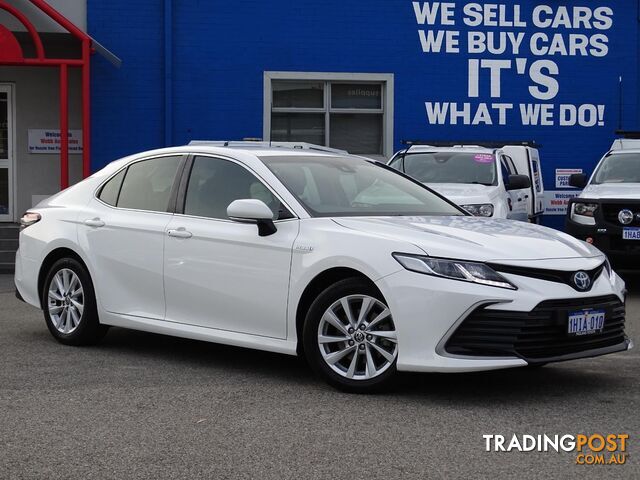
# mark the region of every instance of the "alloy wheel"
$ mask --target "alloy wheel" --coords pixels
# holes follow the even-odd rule
[[[325,362],[333,371],[346,378],[354,380],[367,380],[377,377],[389,368],[395,361],[398,349],[396,329],[389,308],[381,301],[373,297],[365,295],[349,295],[334,302],[324,313],[319,323],[317,340],[320,352]]]
[[[53,277],[49,286],[48,293],[48,312],[52,323],[56,330],[64,334],[68,334],[77,329],[82,319],[84,308],[84,296],[83,287],[76,273],[69,269],[64,268],[58,271]]]

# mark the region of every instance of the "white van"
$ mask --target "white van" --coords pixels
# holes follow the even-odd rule
[[[395,154],[389,162],[390,166],[414,178],[457,204],[476,216],[503,218],[525,221],[529,220],[529,200],[532,195],[532,183],[530,177],[518,170],[514,161],[502,148],[492,148],[476,145],[432,144],[418,144],[414,142],[405,149]]]

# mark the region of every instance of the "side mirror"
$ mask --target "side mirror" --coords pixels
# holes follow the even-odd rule
[[[515,190],[529,188],[531,187],[531,182],[530,178],[526,175],[509,175],[507,190]]]
[[[273,221],[274,215],[273,211],[262,201],[257,199],[240,199],[232,202],[227,209],[227,214],[230,219],[234,221],[248,223],[256,223],[258,227],[258,232],[260,236],[267,236],[275,233],[277,230]]]
[[[569,186],[578,188],[582,189],[586,187],[588,180],[586,175],[581,173],[577,174],[571,174],[569,178]]]

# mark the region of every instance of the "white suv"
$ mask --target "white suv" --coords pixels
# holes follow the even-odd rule
[[[409,148],[396,153],[389,162],[390,166],[410,176],[446,197],[475,216],[511,219],[525,221],[529,221],[529,200],[531,196],[531,181],[528,176],[519,174],[513,159],[501,149],[470,145],[452,146],[410,145]]]
[[[118,160],[80,183],[44,201],[23,216],[15,278],[19,298],[43,310],[47,326],[56,340],[73,346],[97,342],[110,325],[307,357],[314,370],[331,384],[351,392],[380,388],[399,371],[470,371],[534,365],[627,350],[631,344],[624,331],[624,284],[597,249],[562,233],[527,223],[474,217],[417,182],[382,164],[337,152],[244,145],[222,147],[202,144],[147,152]]]

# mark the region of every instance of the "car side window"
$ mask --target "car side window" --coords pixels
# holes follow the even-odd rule
[[[399,171],[402,171],[402,163],[403,155],[398,155],[397,157],[390,162],[389,166]]]
[[[131,164],[127,169],[117,201],[117,207],[160,212],[164,212],[168,210],[171,191],[182,156],[166,156],[141,161]]]
[[[504,157],[507,163],[507,167],[509,168],[510,174],[514,175],[518,174],[517,168],[516,168],[512,158],[509,156],[504,155],[506,156]]]
[[[505,160],[505,156],[502,156],[500,162],[501,170],[504,184],[508,189],[509,184],[509,180],[510,172]]]
[[[263,201],[274,213],[274,219],[294,218],[293,216],[261,181],[245,168],[231,161],[209,157],[195,157],[191,172],[185,197],[184,214],[217,219],[228,219],[227,208],[234,201],[240,199],[257,199]]]
[[[125,173],[126,169],[124,169],[114,176],[107,182],[103,186],[98,195],[98,198],[105,203],[112,206],[116,206],[120,190]]]

